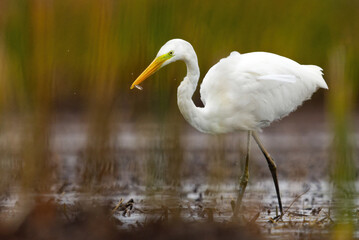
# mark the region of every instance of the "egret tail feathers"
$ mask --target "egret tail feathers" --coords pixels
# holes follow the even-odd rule
[[[314,65],[303,65],[307,70],[309,72],[307,73],[311,75],[310,77],[317,83],[320,88],[328,89],[328,86],[323,77],[323,69],[318,66]]]

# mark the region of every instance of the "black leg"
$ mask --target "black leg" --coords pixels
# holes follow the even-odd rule
[[[249,161],[250,143],[251,131],[248,131],[247,142],[247,151],[245,161],[245,165],[243,171],[243,173],[239,180],[240,180],[240,187],[236,203],[233,216],[236,217],[238,214],[241,204],[246,187],[248,182],[249,176],[249,171],[248,167]]]
[[[252,135],[258,145],[265,157],[267,161],[274,183],[277,195],[279,207],[280,209],[281,215],[283,215],[283,211],[281,199],[280,194],[279,186],[278,184],[277,173],[276,169],[277,169],[275,162],[263,146],[256,133],[257,132],[253,132]]]

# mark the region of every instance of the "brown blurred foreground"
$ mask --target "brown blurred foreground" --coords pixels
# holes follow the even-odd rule
[[[1,239],[37,239],[52,239],[56,240],[71,239],[81,240],[82,239],[92,240],[97,239],[223,239],[261,239],[258,228],[254,225],[241,225],[237,223],[186,223],[178,219],[170,221],[164,218],[160,218],[149,222],[143,225],[139,224],[137,228],[124,230],[119,230],[118,225],[122,224],[117,219],[113,218],[108,208],[93,208],[79,211],[73,219],[69,219],[60,208],[62,206],[57,206],[50,202],[44,202],[36,205],[21,224],[19,228],[12,232],[2,226],[0,236]]]
[[[0,239],[122,239],[250,239],[327,239],[338,225],[340,219],[337,214],[337,205],[329,199],[331,191],[329,183],[321,182],[308,184],[286,181],[281,182],[283,202],[285,211],[283,218],[277,222],[272,219],[278,214],[277,204],[272,181],[265,181],[250,187],[246,194],[239,219],[232,219],[234,199],[237,193],[236,188],[228,186],[191,185],[175,188],[166,188],[151,191],[133,187],[128,189],[112,188],[108,193],[102,192],[90,194],[76,192],[75,187],[68,186],[62,187],[57,194],[35,194],[33,201],[26,200],[29,196],[14,199],[14,204],[9,203],[15,198],[4,197],[1,209]],[[358,230],[359,218],[359,209],[357,205],[345,214],[352,215],[354,226]],[[358,236],[358,231],[352,229],[353,236]],[[341,234],[341,228],[337,233]]]

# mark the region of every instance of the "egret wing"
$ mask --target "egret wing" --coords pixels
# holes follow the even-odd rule
[[[298,77],[294,75],[284,74],[270,74],[268,75],[264,75],[257,78],[259,80],[280,81],[279,82],[295,83],[299,79]]]
[[[262,52],[258,52],[243,54],[237,52],[233,52],[226,58],[222,59],[210,69],[205,77],[201,86],[201,99],[205,105],[206,111],[210,117],[221,114],[221,121],[233,121],[233,128],[244,129],[257,129],[269,125],[269,123],[285,116],[296,109],[303,101],[307,100],[318,87],[325,87],[326,85],[319,67],[302,65],[290,59],[274,54]]]

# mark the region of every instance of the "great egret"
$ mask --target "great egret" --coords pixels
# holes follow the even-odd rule
[[[256,133],[260,129],[268,126],[272,122],[281,118],[293,111],[306,100],[319,88],[328,89],[320,67],[312,65],[301,65],[291,59],[267,52],[256,52],[241,54],[235,51],[212,67],[204,78],[200,89],[201,97],[204,107],[196,107],[192,100],[192,96],[196,89],[200,74],[196,53],[189,42],[179,39],[174,39],[167,42],[159,51],[155,59],[131,85],[131,90],[135,87],[142,89],[139,84],[162,67],[179,60],[184,61],[187,67],[187,75],[178,87],[177,96],[177,102],[180,110],[185,119],[195,128],[201,132],[214,134],[238,131],[248,131],[247,142],[247,150],[244,170],[240,182],[240,188],[234,215],[237,215],[248,180],[248,167],[250,143],[250,137],[252,136],[260,148],[266,159],[273,178],[278,200],[281,216],[283,212],[276,170],[276,165],[272,158],[263,146]]]

